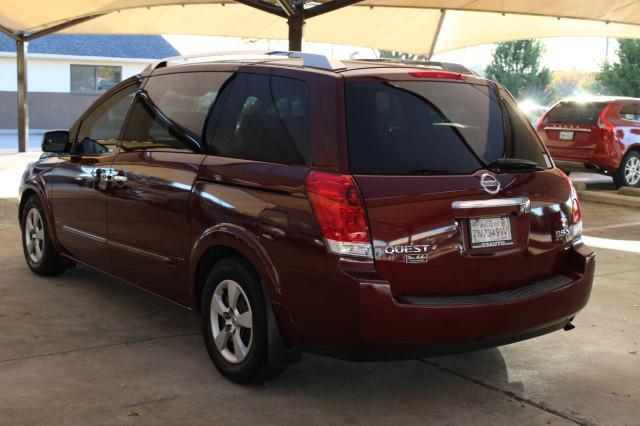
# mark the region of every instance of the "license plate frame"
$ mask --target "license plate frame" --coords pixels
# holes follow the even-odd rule
[[[480,217],[468,218],[469,247],[472,249],[487,249],[506,248],[513,247],[516,243],[514,226],[512,216],[502,216]]]
[[[559,140],[566,141],[573,141],[575,137],[575,132],[573,131],[559,131],[559,135],[558,136]]]

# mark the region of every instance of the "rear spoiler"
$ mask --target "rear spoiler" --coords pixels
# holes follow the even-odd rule
[[[422,60],[414,60],[395,58],[376,58],[372,59],[356,59],[359,61],[377,63],[388,63],[392,64],[412,66],[436,70],[439,70],[466,75],[479,76],[476,72],[463,65],[455,63],[442,62]]]

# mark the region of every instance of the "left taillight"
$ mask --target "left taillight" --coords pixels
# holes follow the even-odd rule
[[[309,199],[315,215],[320,226],[328,251],[343,256],[350,256],[373,259],[373,250],[363,201],[357,186],[352,176],[315,171],[311,171],[306,178],[306,187]]]
[[[580,204],[577,193],[575,187],[569,177],[565,175],[565,179],[568,184],[570,188],[571,217],[571,223],[570,227],[571,231],[571,236],[574,244],[580,243],[582,238],[582,214]]]

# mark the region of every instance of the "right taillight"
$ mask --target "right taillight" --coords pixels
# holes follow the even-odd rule
[[[315,171],[311,171],[306,179],[306,187],[310,202],[322,232],[328,251],[343,256],[352,256],[373,259],[373,250],[366,218],[365,208],[357,186],[352,176]]]

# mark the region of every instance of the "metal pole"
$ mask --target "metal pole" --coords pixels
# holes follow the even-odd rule
[[[303,28],[305,23],[304,20],[304,9],[300,6],[296,6],[294,9],[295,13],[289,16],[287,21],[289,30],[288,34],[289,36],[289,51],[301,51],[302,49]]]
[[[431,59],[435,51],[438,40],[439,39],[442,28],[446,15],[446,10],[442,8],[441,12],[437,26],[435,31],[427,58],[427,59]]]
[[[18,125],[18,146],[19,152],[26,152],[28,149],[29,128],[28,123],[28,98],[27,75],[27,49],[28,43],[22,34],[16,41],[17,65],[17,103]]]

